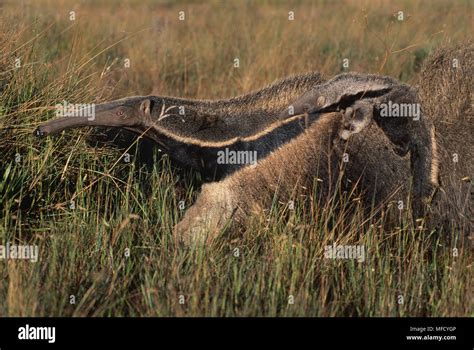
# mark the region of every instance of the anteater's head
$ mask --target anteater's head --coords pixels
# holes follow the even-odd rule
[[[34,132],[35,135],[41,137],[56,133],[66,129],[85,126],[121,127],[142,133],[144,124],[151,124],[151,112],[153,101],[150,97],[135,96],[99,104],[58,104],[56,107],[56,114],[60,117],[41,124]]]

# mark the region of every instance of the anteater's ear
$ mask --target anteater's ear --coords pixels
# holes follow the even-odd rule
[[[371,102],[366,100],[357,100],[354,104],[343,111],[343,127],[341,131],[340,129],[339,135],[341,139],[346,140],[353,134],[360,132],[368,126],[371,121],[373,117],[373,110],[374,108]]]
[[[145,115],[150,115],[151,113],[152,106],[152,102],[151,100],[147,98],[141,102],[140,109]]]

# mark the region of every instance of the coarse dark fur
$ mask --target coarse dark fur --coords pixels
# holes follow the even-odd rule
[[[474,149],[474,114],[473,97],[474,75],[474,42],[470,42],[454,47],[446,47],[439,49],[425,61],[418,81],[420,98],[425,114],[435,126],[435,136],[438,147],[438,156],[439,170],[438,175],[441,187],[431,207],[430,219],[434,227],[444,228],[447,233],[468,235],[473,233],[474,215],[472,203],[473,199]]]

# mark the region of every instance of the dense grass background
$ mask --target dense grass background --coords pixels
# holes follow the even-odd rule
[[[188,251],[174,247],[171,229],[183,214],[177,203],[192,204],[200,174],[182,173],[171,167],[167,159],[156,153],[154,167],[143,167],[134,153],[131,163],[124,162],[125,149],[109,146],[91,147],[88,130],[74,130],[46,140],[35,140],[31,134],[37,124],[54,116],[53,106],[65,100],[71,103],[87,103],[136,94],[155,94],[205,98],[225,97],[249,91],[293,73],[318,70],[328,77],[343,71],[342,59],[349,58],[349,70],[386,74],[414,84],[423,59],[437,46],[464,41],[473,31],[472,16],[474,5],[472,1],[240,1],[38,1],[0,2],[0,243],[38,244],[41,259],[37,263],[9,260],[0,262],[0,316],[181,316],[185,315],[266,316],[458,316],[473,315],[472,278],[473,252],[453,235],[440,235],[414,228],[406,212],[400,214],[400,226],[389,232],[382,230],[383,218],[368,220],[361,215],[330,217],[330,207],[305,210],[297,206],[286,221],[281,219],[283,209],[277,204],[267,220],[258,217],[241,237],[223,238],[212,247]],[[323,259],[324,245],[337,244],[365,245],[366,262]],[[405,21],[398,21],[394,14],[403,10]],[[185,11],[185,21],[178,21],[179,11]],[[295,21],[288,21],[288,11],[294,11]],[[239,58],[240,68],[234,68],[234,59]],[[70,11],[75,11],[75,21],[70,21]]]

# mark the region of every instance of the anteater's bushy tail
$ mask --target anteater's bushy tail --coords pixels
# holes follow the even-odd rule
[[[439,223],[451,231],[467,234],[472,231],[473,221],[473,208],[471,196],[474,170],[474,114],[473,97],[474,75],[474,41],[454,47],[445,47],[437,50],[426,61],[420,75],[419,86],[419,92],[423,110],[426,117],[431,119],[436,129],[436,138],[438,154],[441,189],[433,214]]]
[[[424,103],[424,108],[425,114],[429,115],[436,124],[443,123],[452,124],[454,120],[462,122],[472,117],[472,92],[474,80],[474,42],[470,42],[463,45],[452,47],[444,47],[437,50],[426,59],[421,72],[419,82],[420,96],[422,101],[431,103]],[[470,116],[466,113],[470,108],[471,112]]]

